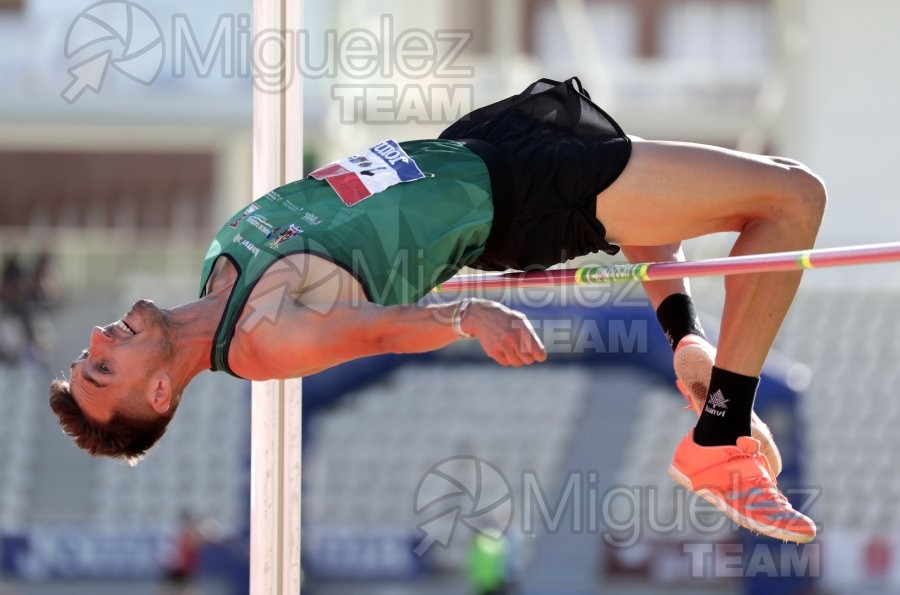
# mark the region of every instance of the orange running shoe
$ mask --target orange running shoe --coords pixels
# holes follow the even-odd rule
[[[678,446],[668,473],[677,483],[694,492],[713,505],[738,524],[752,531],[774,538],[800,543],[810,542],[816,535],[816,526],[813,521],[793,508],[790,503],[777,487],[765,459],[759,450],[760,444],[756,439],[744,436],[739,438],[736,446],[720,446],[706,447],[695,444],[692,429]]]
[[[699,417],[705,405],[711,372],[716,356],[716,349],[706,340],[696,335],[687,335],[677,345],[674,357],[674,368],[676,376],[676,385],[691,407]],[[771,467],[773,477],[777,477],[782,469],[782,459],[772,433],[768,426],[753,411],[751,419],[751,436],[759,441],[761,452]]]

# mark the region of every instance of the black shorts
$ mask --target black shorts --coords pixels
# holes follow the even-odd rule
[[[605,227],[596,219],[596,197],[622,173],[631,155],[631,142],[616,122],[590,100],[577,77],[562,83],[542,78],[520,94],[470,113],[445,130],[439,138],[462,142],[485,160],[490,171],[495,212],[494,221],[486,249],[473,266],[488,270],[545,268],[572,258],[599,251],[615,255],[620,248],[607,242]]]

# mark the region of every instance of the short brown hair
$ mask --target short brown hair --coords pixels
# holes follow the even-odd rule
[[[68,381],[55,379],[49,387],[49,405],[59,419],[59,423],[64,433],[70,437],[78,447],[83,449],[93,456],[104,456],[124,461],[131,466],[135,466],[152,446],[161,438],[174,414],[176,407],[156,419],[144,420],[129,418],[119,413],[115,413],[109,422],[101,424],[89,419],[75,400]],[[179,399],[172,399],[177,404]]]

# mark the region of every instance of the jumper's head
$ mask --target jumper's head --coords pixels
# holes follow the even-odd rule
[[[50,405],[58,417],[63,430],[77,445],[91,454],[121,459],[133,466],[162,436],[178,405],[183,387],[173,386],[169,371],[175,353],[172,328],[164,312],[149,300],[140,300],[118,321],[92,329],[88,346],[72,364],[70,381],[56,380],[51,384],[49,393]]]

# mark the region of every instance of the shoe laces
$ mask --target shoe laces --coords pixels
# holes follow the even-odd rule
[[[771,471],[765,458],[759,451],[751,452],[737,449],[726,458],[726,463],[759,457],[764,469],[764,473],[741,479],[740,483],[748,488],[745,492],[751,494],[750,499],[760,501],[771,501],[783,508],[793,508],[786,496],[780,491],[770,475]]]
[[[761,491],[753,493],[752,499],[756,499],[775,502],[781,508],[794,509],[785,495],[782,493],[772,481],[762,476],[758,476],[748,480],[748,484]]]

